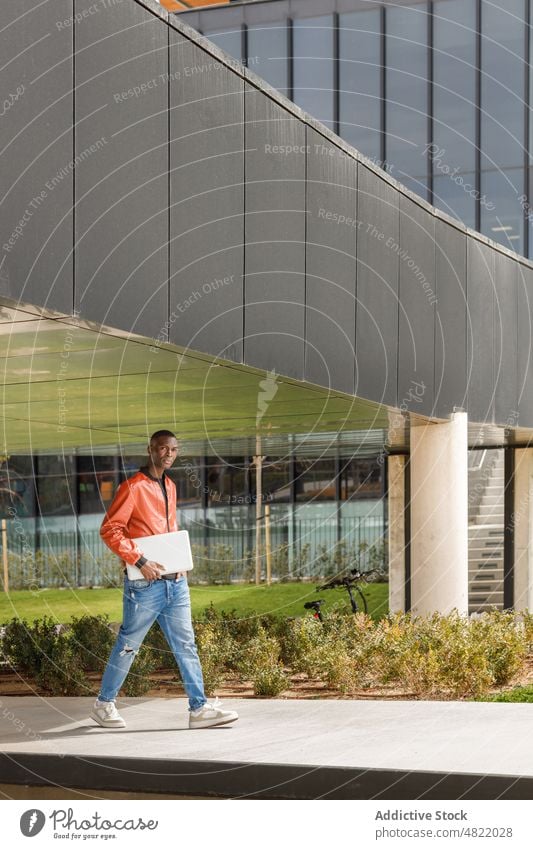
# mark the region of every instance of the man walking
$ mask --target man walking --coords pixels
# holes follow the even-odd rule
[[[230,723],[238,719],[237,712],[221,710],[220,701],[208,702],[204,692],[203,678],[192,625],[189,589],[185,573],[162,574],[162,567],[157,563],[146,559],[135,543],[133,538],[178,531],[176,515],[176,486],[166,473],[175,460],[178,452],[178,443],[174,434],[167,430],[159,430],[152,435],[148,447],[148,462],[134,475],[120,485],[102,523],[100,534],[107,546],[124,562],[123,621],[102,678],[100,691],[90,716],[100,725],[107,728],[121,728],[126,726],[115,705],[115,700],[146,634],[154,622],[158,621],[177,662],[189,701],[189,728],[203,728]],[[127,577],[126,564],[139,566],[143,579],[131,580]]]

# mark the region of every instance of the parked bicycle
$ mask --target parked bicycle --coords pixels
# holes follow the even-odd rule
[[[351,609],[354,614],[362,610],[367,614],[368,608],[367,600],[363,592],[362,585],[366,584],[366,578],[377,570],[373,569],[363,573],[360,572],[356,569],[352,569],[345,577],[334,577],[330,579],[324,584],[316,588],[317,592],[335,589],[343,589],[348,593]],[[305,609],[313,611],[313,616],[323,623],[323,618],[321,607],[325,602],[325,599],[318,599],[314,601],[309,601],[304,604]]]

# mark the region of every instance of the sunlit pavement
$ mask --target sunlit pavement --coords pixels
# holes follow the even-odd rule
[[[55,784],[85,788],[176,794],[303,798],[531,798],[533,783],[533,705],[460,702],[236,699],[224,701],[224,707],[238,710],[240,718],[234,725],[190,731],[185,699],[124,699],[117,703],[128,727],[116,730],[103,729],[87,716],[93,700],[84,698],[4,697],[0,707],[0,782],[20,784]]]

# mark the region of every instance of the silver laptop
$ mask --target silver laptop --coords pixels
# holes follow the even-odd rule
[[[188,571],[193,568],[193,563],[189,535],[188,531],[184,530],[136,538],[133,539],[144,556],[149,560],[156,562],[162,566],[164,573],[168,573]],[[130,580],[136,580],[145,578],[139,568],[135,566],[127,565],[127,575]]]

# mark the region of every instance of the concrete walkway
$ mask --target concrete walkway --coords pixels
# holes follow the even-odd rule
[[[187,707],[184,699],[128,699],[118,703],[128,727],[112,731],[98,727],[87,715],[92,700],[79,698],[4,697],[0,706],[0,780],[6,782],[74,786],[121,790],[286,798],[531,798],[533,787],[533,705],[487,703],[330,700],[227,700],[225,706],[239,710],[240,718],[236,725],[190,732],[187,726]]]

